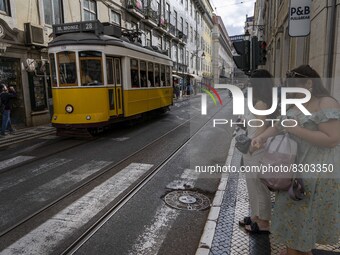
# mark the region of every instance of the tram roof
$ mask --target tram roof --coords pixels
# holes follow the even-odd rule
[[[80,33],[68,33],[60,35],[55,38],[49,43],[49,47],[61,46],[70,45],[94,45],[111,46],[115,46],[127,48],[132,50],[151,55],[166,59],[171,60],[168,56],[140,46],[132,43],[127,42],[119,38],[117,38],[103,34],[97,35],[93,33],[82,32]]]

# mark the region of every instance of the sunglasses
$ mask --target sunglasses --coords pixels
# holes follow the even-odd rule
[[[310,78],[307,76],[294,71],[287,71],[286,76],[288,78]]]

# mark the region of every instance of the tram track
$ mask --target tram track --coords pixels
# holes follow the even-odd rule
[[[180,127],[181,129],[195,118],[202,114],[195,114],[189,119],[176,126],[164,134],[123,159],[106,167],[99,172],[76,187],[51,202],[18,222],[0,233],[0,238],[4,238],[30,222],[32,220],[38,218],[49,210],[51,210],[56,206],[60,204],[66,199],[85,189],[109,172],[113,172],[126,162],[132,160],[135,155],[142,153],[146,150],[152,148],[157,142],[161,143],[162,139],[166,140],[170,135],[176,133]],[[114,214],[123,206],[161,170],[164,165],[168,162],[185,146],[198,134],[200,130],[206,126],[215,115],[219,113],[220,109],[191,135],[184,141],[182,141],[180,146],[178,147],[161,162],[160,162],[147,173],[143,176],[141,180],[128,190],[127,193],[120,197],[118,201],[91,226],[87,228],[88,230],[83,233],[80,237],[67,248],[62,254],[73,253],[75,248],[77,249],[84,243]]]
[[[133,196],[138,193],[138,191],[142,189],[157,173],[161,171],[163,167],[167,164],[186,146],[191,142],[194,137],[199,134],[199,133],[221,110],[215,112],[213,116],[209,118],[209,120],[205,122],[205,124],[198,129],[180,146],[173,151],[170,155],[151,170],[128,192],[115,204],[101,217],[89,228],[74,242],[66,249],[60,254],[64,255],[69,255],[73,254],[95,234],[105,223],[127,203],[128,203]]]
[[[142,152],[146,149],[151,147],[157,142],[171,134],[191,121],[191,120],[200,115],[201,114],[196,114],[189,119],[183,122],[156,139],[147,144],[138,150],[127,156],[119,161],[112,164],[106,167],[101,171],[91,177],[81,184],[61,196],[50,202],[50,203],[31,214],[19,221],[14,225],[6,229],[0,233],[0,238],[6,235],[10,232],[27,222],[31,219],[41,214],[45,211],[57,204],[66,198],[74,194],[79,190],[84,188],[105,174],[121,165],[133,157],[137,154]],[[28,162],[32,162],[55,154],[55,152],[48,155],[27,161],[25,163],[19,164],[9,168],[4,169],[8,171],[20,165],[27,164]],[[86,141],[68,148],[69,149],[82,145],[86,143],[93,142],[93,140],[89,141]],[[64,149],[59,151],[62,152],[66,150]],[[3,170],[0,174],[4,172]]]

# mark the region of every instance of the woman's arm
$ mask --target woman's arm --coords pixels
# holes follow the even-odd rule
[[[332,148],[336,146],[340,143],[340,120],[333,119],[323,123],[319,123],[317,131],[310,130],[299,126],[289,128],[285,128],[286,131],[308,142],[321,147]],[[339,104],[334,100],[330,98],[320,99],[320,109],[339,109],[340,112]]]
[[[255,137],[252,141],[251,145],[249,149],[251,153],[257,150],[263,146],[267,139],[268,138],[277,134],[279,131],[278,132],[274,126],[272,130],[270,126],[268,129],[266,125],[261,126],[263,127],[258,127],[256,130]],[[264,102],[260,101],[258,102],[257,102],[254,108],[258,110],[266,110],[269,108],[268,107]],[[265,119],[266,121],[267,116],[259,115],[255,115],[256,119],[260,119],[265,123],[266,123]]]

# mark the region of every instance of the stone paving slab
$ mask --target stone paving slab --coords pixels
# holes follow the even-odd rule
[[[250,235],[241,227],[239,227],[238,221],[244,217],[249,215],[249,201],[244,174],[240,173],[230,173],[222,178],[217,195],[217,198],[213,199],[221,203],[213,203],[206,227],[198,249],[196,255],[230,255],[277,255],[285,247],[275,242],[272,235],[260,234],[262,235]],[[331,255],[340,254],[340,243],[334,246],[328,245],[317,245],[317,250],[313,250],[313,255]],[[234,149],[234,139],[231,146],[226,164],[230,164],[239,168],[241,163],[242,154],[238,150]],[[220,196],[223,191],[220,187],[225,187],[222,200]],[[274,203],[275,197],[273,192],[272,198]],[[207,235],[214,235],[212,238]],[[219,211],[218,216],[215,214]]]

